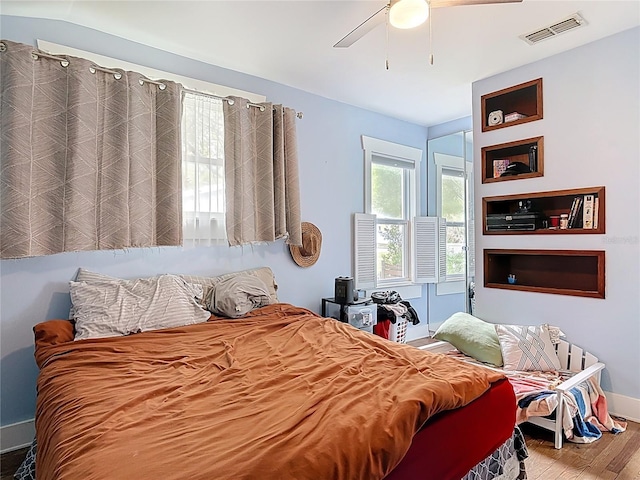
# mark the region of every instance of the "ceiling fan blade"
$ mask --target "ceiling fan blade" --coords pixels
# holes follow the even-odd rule
[[[509,3],[519,3],[523,0],[430,0],[431,6],[433,8],[448,7],[453,6],[476,5],[492,4]]]
[[[350,46],[364,36],[373,29],[385,21],[385,12],[388,6],[386,5],[372,15],[345,36],[332,47],[337,48],[345,48]]]

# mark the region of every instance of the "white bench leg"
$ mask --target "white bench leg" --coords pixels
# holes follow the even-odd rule
[[[563,437],[563,427],[564,405],[564,400],[562,392],[557,392],[557,396],[558,400],[556,410],[555,433],[555,449],[562,449]]]

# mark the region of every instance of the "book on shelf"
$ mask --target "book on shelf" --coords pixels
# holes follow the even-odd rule
[[[507,167],[510,163],[510,159],[495,159],[497,160],[493,160],[493,178],[498,178],[506,171]]]
[[[597,229],[598,227],[599,207],[599,198],[595,197],[594,201],[593,212],[593,219],[592,226],[593,224],[593,229]]]
[[[529,167],[532,173],[533,172],[537,172],[537,149],[538,149],[537,145],[533,145],[529,147],[528,157],[529,159]]]
[[[581,217],[581,211],[583,200],[583,196],[576,196],[573,201],[568,221],[568,228],[580,228],[582,224]]]
[[[594,195],[584,195],[583,218],[583,229],[593,229],[593,215],[594,199]]]

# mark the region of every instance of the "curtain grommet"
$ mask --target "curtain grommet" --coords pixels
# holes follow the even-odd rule
[[[113,74],[114,78],[114,79],[119,80],[122,78],[122,74],[119,72],[117,72]]]
[[[166,88],[166,84],[162,83],[161,82],[158,86],[159,89],[161,90],[165,90]]]
[[[39,60],[39,55],[38,55],[34,52],[32,52],[31,55],[32,59],[35,60]]]
[[[67,60],[61,60],[60,63],[61,66],[66,68],[67,67],[69,66],[70,62]]]
[[[7,47],[5,43],[4,42],[0,42],[0,52],[5,52],[7,49]]]
[[[93,67],[89,67],[89,69],[90,73],[95,74],[97,70]]]

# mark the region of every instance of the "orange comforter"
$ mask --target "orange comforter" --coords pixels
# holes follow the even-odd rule
[[[380,479],[393,469],[408,450],[413,436],[428,418],[440,411],[462,407],[484,393],[501,374],[384,340],[286,303],[266,306],[239,320],[216,319],[207,323],[115,338],[73,341],[69,322],[54,321],[36,325],[36,358],[40,368],[36,422],[38,446],[37,467],[38,479],[201,479],[211,480],[268,479]]]

